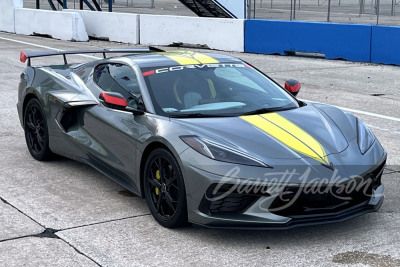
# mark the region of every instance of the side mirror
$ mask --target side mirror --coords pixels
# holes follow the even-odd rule
[[[300,90],[301,89],[301,85],[298,80],[292,79],[290,79],[285,82],[285,89],[290,92],[293,96],[296,96]]]
[[[122,95],[122,94],[115,92],[101,92],[99,98],[107,107],[119,109],[125,109],[128,104],[127,105],[127,101]]]
[[[124,98],[122,94],[115,92],[101,92],[100,96],[99,97],[100,101],[106,106],[110,108],[132,112],[135,115],[143,115],[144,113],[144,108],[141,110],[136,109],[129,106],[128,105],[127,99]]]

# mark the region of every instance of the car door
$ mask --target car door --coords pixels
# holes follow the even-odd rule
[[[138,186],[134,182],[136,173],[135,158],[138,140],[142,127],[138,121],[141,121],[139,115],[135,115],[131,112],[108,107],[101,103],[100,104],[88,110],[83,116],[84,123],[77,135],[77,137],[85,147],[88,159],[93,166],[120,183],[137,191]],[[93,72],[93,82],[87,84],[91,91],[98,97],[103,92],[114,92],[122,94],[128,101],[129,106],[136,108],[137,104],[136,99],[140,99],[140,91],[136,76],[131,67],[123,64],[108,63],[96,66]]]

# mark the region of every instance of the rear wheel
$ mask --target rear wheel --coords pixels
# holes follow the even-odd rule
[[[32,156],[37,160],[42,161],[50,159],[53,155],[49,147],[49,138],[46,120],[40,103],[36,98],[32,98],[28,103],[25,110],[24,121],[24,126],[26,143],[29,151]]]
[[[163,227],[174,228],[187,224],[187,212],[186,193],[182,173],[176,160],[170,152],[163,148],[159,148],[151,152],[147,160],[145,168],[144,187],[146,201],[153,216]]]

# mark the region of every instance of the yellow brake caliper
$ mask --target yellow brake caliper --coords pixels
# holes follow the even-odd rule
[[[156,172],[156,179],[159,180],[160,180],[160,172],[158,169]],[[157,187],[156,186],[155,191],[156,195],[159,195],[159,188]]]

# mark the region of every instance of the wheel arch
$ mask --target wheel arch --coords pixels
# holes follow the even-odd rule
[[[142,155],[140,159],[139,178],[140,176],[140,194],[144,199],[144,177],[145,165],[148,158],[151,152],[158,148],[162,148],[166,150],[171,153],[171,154],[176,160],[183,175],[183,168],[182,163],[179,157],[179,155],[173,148],[172,144],[163,139],[164,140],[160,140],[156,139],[158,140],[154,140],[148,144],[147,145],[143,151]]]
[[[32,92],[28,93],[27,93],[24,99],[22,109],[22,125],[24,129],[25,115],[25,113],[26,107],[30,100],[34,98],[35,98],[40,101],[40,100],[36,94]]]
[[[25,137],[28,149],[33,158],[39,161],[44,161],[51,160],[54,155],[49,146],[50,141],[48,129],[45,115],[43,109],[41,101],[39,97],[33,93],[28,93],[25,97],[23,102],[22,109],[23,116],[22,117],[22,122],[23,128],[25,132]],[[40,150],[38,151],[31,145],[29,145],[28,139],[28,135],[30,135],[32,139],[32,134],[29,134],[25,126],[25,119],[26,113],[31,112],[30,108],[31,104],[35,106],[39,109],[40,117],[39,122],[37,118],[35,124],[40,124],[34,127],[40,127],[42,133],[36,132],[36,135],[41,135],[42,141],[36,141],[42,143],[40,146]],[[36,117],[38,115],[32,115]]]
[[[172,153],[173,156],[175,154],[170,150],[168,146],[163,143],[159,141],[154,141],[150,143],[146,146],[146,147],[142,154],[142,156],[140,162],[140,187],[141,197],[144,198],[144,172],[146,163],[149,156],[151,152],[158,148],[163,148],[167,150]]]

